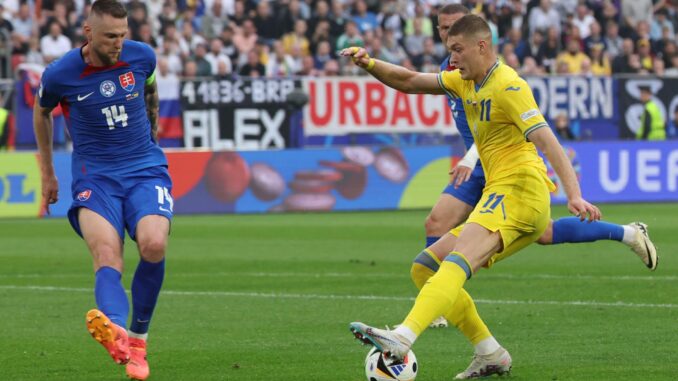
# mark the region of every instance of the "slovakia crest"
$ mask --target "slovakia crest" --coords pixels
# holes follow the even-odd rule
[[[134,89],[135,85],[135,79],[132,71],[123,74],[119,76],[119,82],[122,88],[127,91],[130,92]]]
[[[77,198],[78,200],[83,202],[88,200],[90,198],[92,191],[88,189],[79,193],[78,192]]]
[[[113,81],[107,80],[103,82],[102,82],[100,86],[100,93],[105,97],[110,97],[114,95],[116,91],[116,87]]]

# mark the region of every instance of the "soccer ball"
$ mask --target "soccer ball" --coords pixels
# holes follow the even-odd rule
[[[401,363],[385,357],[375,346],[367,355],[365,362],[365,370],[368,381],[414,381],[418,371],[418,364],[414,353],[410,350]]]

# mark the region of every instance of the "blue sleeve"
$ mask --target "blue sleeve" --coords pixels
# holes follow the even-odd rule
[[[155,71],[156,67],[156,56],[154,50],[148,45],[144,43],[140,43],[142,47],[143,56],[145,61],[143,61],[146,66],[146,78],[151,77]]]
[[[40,86],[38,92],[39,105],[44,108],[53,108],[57,106],[61,99],[61,90],[59,84],[54,80],[57,76],[54,72],[53,66],[49,65],[42,74]]]

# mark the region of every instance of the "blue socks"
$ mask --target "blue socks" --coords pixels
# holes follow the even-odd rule
[[[433,244],[441,237],[433,236],[427,236],[426,239],[426,248],[430,247]]]
[[[553,225],[552,244],[567,243],[592,242],[599,240],[611,240],[622,241],[624,234],[624,228],[620,225],[599,221],[590,222],[580,221],[578,217],[566,217],[554,221]]]
[[[121,273],[112,267],[102,267],[95,273],[95,298],[98,308],[112,321],[121,327],[126,328],[126,324],[129,311],[129,303],[124,289],[121,282]]]
[[[163,282],[165,270],[165,259],[157,263],[147,262],[141,259],[136,270],[131,286],[133,308],[132,321],[130,325],[130,331],[137,334],[146,334],[149,328],[150,320],[157,302],[158,297]]]

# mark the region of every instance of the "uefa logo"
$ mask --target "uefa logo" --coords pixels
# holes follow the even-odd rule
[[[116,88],[115,83],[109,80],[105,80],[107,81],[102,82],[100,86],[100,93],[105,97],[110,97],[114,95],[116,91]]]

